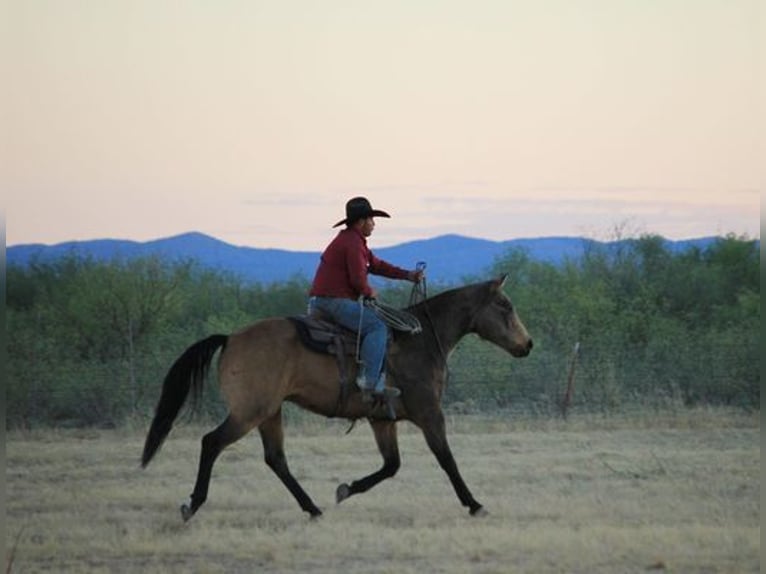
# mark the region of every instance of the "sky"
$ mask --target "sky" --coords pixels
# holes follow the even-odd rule
[[[197,230],[236,245],[318,251],[334,236],[347,199],[361,194],[393,217],[379,220],[371,244],[384,246],[451,233],[496,240],[552,236],[609,237],[653,232],[674,239],[733,233],[760,239],[760,200],[765,181],[760,138],[766,131],[759,108],[764,50],[763,15],[759,0],[240,0],[2,0],[4,57],[2,183],[7,245],[105,238],[149,240]]]

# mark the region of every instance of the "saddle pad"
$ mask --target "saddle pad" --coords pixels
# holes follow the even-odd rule
[[[312,351],[324,354],[337,355],[336,346],[340,341],[343,354],[351,356],[356,354],[357,334],[334,323],[306,315],[298,315],[287,318],[294,324],[303,344]]]

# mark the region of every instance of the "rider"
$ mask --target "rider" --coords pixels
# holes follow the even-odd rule
[[[367,278],[368,273],[396,279],[418,282],[423,278],[423,270],[409,271],[395,266],[376,257],[367,246],[366,238],[372,234],[375,226],[374,217],[391,218],[387,212],[373,209],[369,201],[363,197],[355,197],[346,202],[346,217],[332,227],[345,226],[323,252],[310,291],[309,308],[318,310],[329,316],[337,323],[361,335],[360,353],[362,364],[356,383],[363,392],[363,398],[370,401],[373,395],[389,399],[400,395],[400,389],[385,385],[385,374],[383,370],[388,336],[388,327],[376,314],[361,304],[362,298],[375,298],[376,292],[369,284]]]

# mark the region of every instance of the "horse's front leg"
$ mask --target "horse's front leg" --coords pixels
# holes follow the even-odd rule
[[[355,494],[365,492],[385,479],[394,476],[400,467],[400,458],[395,421],[385,420],[376,420],[370,422],[380,452],[383,457],[383,465],[381,469],[363,478],[348,484],[344,483],[338,486],[336,493],[337,504]]]
[[[435,455],[440,465],[447,474],[461,503],[469,509],[471,515],[476,516],[487,514],[482,505],[476,501],[461,476],[447,440],[445,422],[443,414],[440,409],[423,420],[416,423],[421,429],[429,447]]]

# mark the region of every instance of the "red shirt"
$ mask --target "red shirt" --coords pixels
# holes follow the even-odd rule
[[[406,279],[409,272],[377,258],[369,249],[365,237],[354,228],[348,228],[339,232],[323,253],[309,295],[314,296],[335,297],[357,299],[360,295],[372,296],[373,292],[367,280],[368,273],[395,279]]]

